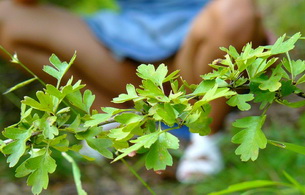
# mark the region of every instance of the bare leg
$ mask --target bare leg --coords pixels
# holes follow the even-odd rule
[[[11,1],[0,1],[0,44],[10,52],[12,53],[16,52],[20,60],[39,76],[45,79],[50,79],[41,71],[42,65],[47,64],[49,56],[54,52],[60,59],[68,61],[72,56],[75,51],[77,51],[77,58],[71,69],[70,73],[83,80],[97,95],[97,103],[101,106],[110,106],[110,99],[125,91],[126,83],[138,84],[139,80],[135,75],[136,65],[128,61],[119,62],[111,56],[111,54],[91,33],[85,23],[78,17],[58,8],[40,5],[34,6],[26,6],[12,3]]]

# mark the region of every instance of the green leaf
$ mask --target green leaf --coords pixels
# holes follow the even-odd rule
[[[176,118],[178,117],[178,112],[176,111],[175,110],[172,105],[168,103],[163,103],[165,104],[159,104],[157,109],[156,112],[168,126],[172,126],[177,122]]]
[[[139,115],[135,113],[123,113],[121,114],[120,114],[115,117],[115,121],[116,121],[122,124],[126,124],[137,123],[143,120],[144,118],[144,116]]]
[[[162,84],[164,81],[168,72],[168,71],[167,67],[163,64],[160,64],[156,70],[154,66],[150,64],[151,65],[147,65],[141,64],[143,65],[138,66],[137,71],[137,75],[141,78],[145,80],[151,80],[151,81],[159,86],[162,86]]]
[[[282,85],[280,81],[282,77],[279,75],[274,75],[276,76],[271,76],[268,80],[262,81],[260,85],[259,86],[260,89],[263,90],[270,90],[268,91],[273,92],[279,89],[281,86]]]
[[[196,110],[201,107],[201,106],[210,102],[213,100],[223,97],[231,96],[236,94],[236,92],[232,91],[228,88],[219,88],[217,84],[215,84],[215,86],[207,91],[205,95],[204,95],[202,99],[196,102],[193,107],[193,110]]]
[[[237,106],[239,110],[244,111],[249,110],[251,107],[251,105],[247,103],[245,103],[254,99],[254,95],[252,94],[238,94],[236,95],[231,97],[227,102],[227,104],[233,107]]]
[[[251,93],[253,93],[255,95],[254,102],[256,103],[261,102],[260,109],[266,108],[265,107],[269,104],[271,104],[275,99],[275,92],[271,92],[268,90],[261,90],[258,86],[260,85],[257,83],[252,83],[254,82],[250,83],[250,87]]]
[[[211,132],[210,125],[212,121],[212,118],[209,117],[209,114],[211,110],[211,108],[209,104],[207,104],[202,107],[204,108],[198,108],[198,110],[194,111],[190,114],[188,116],[185,121],[185,125],[188,127],[190,132],[193,133],[198,133],[203,136],[206,135],[207,135]]]
[[[303,146],[290,143],[278,141],[270,140],[268,140],[268,143],[277,147],[281,147],[280,148],[289,150],[300,154],[305,155],[305,147]]]
[[[32,190],[33,194],[40,194],[42,190],[43,189],[47,189],[49,180],[49,176],[48,175],[49,173],[53,173],[56,169],[56,163],[54,159],[50,156],[48,152],[44,152],[46,153],[43,155],[28,159],[26,162],[25,167],[30,170],[31,170],[31,173],[27,180],[28,185],[32,186]]]
[[[4,154],[9,154],[11,155],[7,158],[7,162],[11,164],[8,165],[11,167],[15,166],[18,162],[20,158],[24,153],[26,149],[26,144],[27,140],[29,140],[31,136],[31,130],[26,130],[15,128],[6,128],[3,134],[6,138],[13,139],[14,141],[5,146],[2,151],[3,151]]]
[[[42,91],[38,91],[37,93],[36,91],[36,95],[38,99],[38,101],[37,101],[32,98],[26,96],[24,99],[24,100],[21,101],[22,103],[34,108],[35,109],[51,113],[55,113],[54,112],[57,107],[57,105],[54,105],[54,97],[52,97],[48,94],[43,93]]]
[[[83,100],[85,107],[87,113],[90,113],[90,109],[95,99],[95,94],[94,96],[90,90],[85,90],[84,94],[83,95]]]
[[[295,60],[289,60],[291,59],[287,60],[285,57],[283,60],[283,64],[287,71],[288,70],[291,74],[292,76],[292,80],[293,79],[297,76],[305,71],[305,61],[301,60],[293,61]]]
[[[114,98],[112,102],[117,103],[124,103],[124,102],[132,100],[138,97],[137,93],[136,92],[135,87],[131,84],[127,84],[126,86],[127,94],[120,94],[118,97]]]
[[[259,153],[259,149],[263,149],[266,147],[267,141],[267,140],[261,128],[262,128],[263,125],[266,117],[266,115],[262,115],[264,116],[251,116],[243,118],[236,120],[233,124],[234,127],[240,128],[244,129],[233,136],[232,141],[233,143],[240,144],[236,150],[235,152],[237,155],[241,155],[241,160],[243,161],[247,161],[250,159],[253,161],[257,159]]]
[[[116,140],[116,141],[127,140],[125,139],[130,139],[132,135],[130,133],[132,132],[126,131],[128,132],[124,131],[123,132],[123,128],[114,128],[116,129],[111,129],[108,134],[107,136]]]
[[[178,138],[169,133],[165,132],[160,134],[157,141],[151,146],[145,158],[145,165],[147,169],[154,169],[154,171],[161,170],[165,170],[167,165],[168,166],[172,166],[173,162],[172,157],[168,150],[169,149],[178,149],[179,147],[179,142]]]
[[[267,180],[257,180],[253,181],[249,181],[236,184],[230,185],[227,189],[216,192],[209,193],[209,195],[216,195],[229,194],[233,194],[231,193],[242,191],[251,189],[264,187],[271,186],[278,186],[283,185],[285,186],[286,184],[278,182]]]
[[[181,71],[180,70],[176,70],[169,75],[163,80],[163,83],[166,82],[170,81],[177,78],[178,76],[179,78],[179,74],[177,74]]]
[[[204,95],[206,93],[210,90],[215,86],[215,80],[203,80],[197,87],[193,93],[191,93],[191,95],[200,96]]]
[[[84,125],[84,127],[91,127],[96,126],[112,117],[112,115],[107,113],[97,113],[99,114],[95,114],[91,116],[90,120],[87,120]]]
[[[130,141],[135,144],[124,150],[123,153],[116,157],[112,162],[114,162],[123,158],[132,152],[136,151],[142,147],[146,148],[150,148],[152,144],[154,144],[157,140],[160,133],[160,131],[156,131],[156,132],[145,135],[139,137],[135,140]]]
[[[80,170],[77,164],[73,158],[66,153],[64,152],[63,151],[62,155],[66,160],[72,164],[72,167],[74,180],[76,187],[78,195],[87,195],[87,193],[83,190],[81,182],[81,175]]]
[[[57,88],[59,88],[59,85],[61,80],[70,67],[73,63],[76,57],[76,53],[75,52],[69,63],[65,62],[61,62],[59,58],[54,54],[53,53],[49,59],[50,62],[53,66],[54,67],[46,65],[43,67],[43,71],[44,71],[58,80],[57,84]]]
[[[12,87],[3,93],[3,95],[10,93],[29,84],[38,79],[37,78],[37,77],[33,78],[32,78],[22,82]]]
[[[301,35],[301,33],[297,33],[295,34],[287,40],[285,42],[284,40],[286,36],[287,35],[284,35],[277,40],[271,48],[270,52],[274,55],[282,53],[285,53],[293,49],[297,40],[300,39]]]
[[[112,141],[110,139],[102,138],[91,138],[87,137],[86,140],[89,146],[93,149],[97,151],[105,157],[111,159],[113,158],[113,156],[112,152],[111,152],[107,149],[112,146]]]
[[[287,100],[283,100],[279,101],[276,101],[279,103],[286,106],[293,108],[299,108],[305,106],[305,100],[303,100],[295,102],[290,102]]]
[[[77,136],[76,135],[77,139],[81,139],[81,140],[85,139],[88,145],[93,149],[97,151],[105,157],[111,159],[113,158],[113,156],[112,152],[111,152],[107,149],[112,146],[112,142],[110,139],[104,138],[99,138],[98,136],[102,131],[102,127],[93,127],[84,132],[80,132]]]
[[[139,94],[140,95],[147,98],[155,99],[157,101],[163,102],[167,102],[171,101],[169,99],[157,85],[152,82],[154,81],[148,80],[143,80],[142,82],[144,90],[138,89],[137,90],[137,91]]]
[[[67,96],[66,96],[70,104],[83,111],[89,114],[90,114],[90,108],[94,100],[95,96],[91,94],[93,93],[92,92],[88,90],[85,91],[83,97],[82,96],[81,92],[78,90],[71,93],[67,94]]]
[[[39,119],[34,122],[35,127],[43,131],[42,132],[42,133],[45,139],[53,139],[57,134],[58,136],[59,132],[58,128],[54,125],[57,119],[57,117],[55,116],[46,116]]]

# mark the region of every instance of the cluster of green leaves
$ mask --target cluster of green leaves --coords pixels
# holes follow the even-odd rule
[[[26,97],[21,102],[21,116],[19,122],[5,129],[3,134],[8,140],[0,141],[2,154],[8,155],[7,161],[10,167],[18,165],[16,172],[17,177],[28,176],[27,184],[32,186],[32,192],[37,195],[48,186],[49,174],[54,172],[56,168],[56,163],[52,156],[52,151],[56,150],[62,152],[64,157],[72,163],[78,188],[80,194],[86,194],[80,187],[79,176],[79,171],[75,163],[66,152],[72,151],[78,153],[81,147],[80,141],[86,141],[89,146],[105,157],[117,161],[135,152],[145,155],[145,167],[155,171],[164,170],[168,166],[172,166],[173,162],[170,150],[179,148],[179,139],[171,134],[169,130],[178,129],[182,126],[187,126],[192,133],[198,133],[203,136],[210,133],[209,125],[212,121],[209,116],[211,109],[210,102],[219,98],[227,98],[227,104],[242,111],[251,109],[249,102],[253,101],[260,104],[263,113],[259,116],[251,116],[239,119],[232,124],[242,130],[232,137],[232,143],[240,144],[235,152],[243,161],[256,160],[260,149],[265,148],[268,143],[300,153],[304,153],[304,147],[277,141],[268,140],[262,130],[268,109],[271,104],[276,102],[287,106],[298,107],[305,105],[305,100],[297,102],[290,102],[284,98],[294,94],[304,97],[303,93],[297,86],[305,82],[305,62],[300,60],[294,61],[289,58],[288,52],[293,49],[296,42],[302,36],[298,33],[288,39],[284,36],[280,37],[274,45],[268,46],[261,46],[254,49],[248,43],[239,54],[233,46],[221,49],[227,53],[224,59],[215,60],[211,65],[215,70],[211,73],[202,75],[202,82],[197,85],[188,83],[180,78],[178,70],[169,74],[166,66],[162,64],[157,67],[150,65],[140,65],[137,69],[137,74],[142,80],[142,84],[137,88],[131,84],[126,85],[126,94],[122,94],[113,99],[114,103],[134,102],[134,107],[129,109],[121,109],[110,107],[102,107],[100,111],[91,109],[95,97],[90,90],[81,91],[85,86],[79,81],[73,83],[73,76],[66,84],[62,85],[62,80],[75,58],[75,54],[70,62],[61,62],[54,54],[50,58],[51,66],[44,66],[43,70],[57,80],[57,85],[46,84],[44,90],[36,92],[36,98]],[[116,128],[104,130],[103,125],[115,122],[119,124]],[[11,88],[8,92],[12,91],[37,79],[35,78]],[[287,57],[279,61],[277,56],[285,53]],[[13,55],[13,62],[20,63],[17,57]],[[266,71],[273,67],[269,75]],[[165,123],[169,128],[162,129]],[[169,86],[167,90],[165,86]]]

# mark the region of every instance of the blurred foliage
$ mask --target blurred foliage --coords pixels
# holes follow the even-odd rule
[[[83,14],[87,14],[92,13],[101,9],[111,9],[116,10],[119,8],[118,7],[115,0],[40,0],[43,2],[53,4],[62,7],[70,9],[75,12]]]
[[[288,35],[292,35],[299,31],[305,37],[305,0],[268,0],[270,1],[262,0],[257,0],[258,4],[263,16],[263,20],[267,29],[273,33],[277,37],[282,35],[285,33]],[[304,42],[300,42],[296,44],[296,48],[292,54],[293,58],[301,59],[305,59],[305,46]]]

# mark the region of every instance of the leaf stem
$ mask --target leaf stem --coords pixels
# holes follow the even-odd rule
[[[292,65],[291,60],[289,53],[290,52],[286,52],[286,54],[289,64],[291,76],[292,83],[294,80],[294,75],[295,77],[294,72]]]
[[[46,85],[39,77],[28,68],[21,62],[19,60],[17,57],[17,54],[16,57],[12,55],[6,50],[1,46],[0,45],[0,49],[4,52],[12,59],[11,62],[14,63],[18,64],[19,65],[30,74],[35,78],[44,86]]]
[[[156,194],[150,187],[141,177],[123,158],[121,160],[124,164],[124,165],[128,167],[128,168],[133,174],[146,188],[152,195],[156,195]]]

